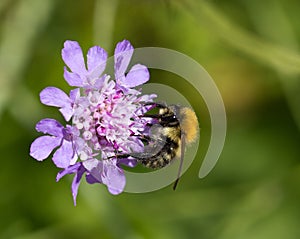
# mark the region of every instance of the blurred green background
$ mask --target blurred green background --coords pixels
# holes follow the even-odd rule
[[[114,239],[173,238],[233,239],[300,238],[300,166],[299,162],[300,122],[300,23],[299,18],[300,2],[296,0],[230,0],[226,1],[168,0],[97,0],[93,1],[53,0],[0,0],[0,147],[1,156],[0,179],[0,238],[33,239],[64,238],[95,238]],[[210,130],[209,116],[205,106],[197,107],[201,130],[201,139],[197,158],[182,178],[175,193],[170,186],[159,191],[143,194],[132,194],[126,193],[116,196],[109,195],[104,186],[81,184],[76,207],[73,206],[70,189],[71,177],[64,178],[59,184],[54,181],[58,170],[49,159],[40,164],[28,156],[30,143],[39,135],[34,129],[36,122],[45,117],[53,117],[63,122],[58,110],[39,104],[39,92],[45,87],[51,85],[69,91],[69,87],[63,79],[63,62],[59,53],[66,39],[78,40],[85,51],[95,44],[101,45],[112,55],[115,44],[125,38],[130,40],[135,47],[153,46],[170,48],[186,54],[198,61],[213,77],[223,97],[227,112],[228,129],[225,147],[217,165],[207,177],[200,180],[197,175],[208,145]],[[175,76],[164,72],[151,71],[151,81],[167,84],[177,89],[183,88],[179,80],[174,81]],[[202,99],[192,96],[193,89],[187,85],[182,92],[194,106],[203,105]]]

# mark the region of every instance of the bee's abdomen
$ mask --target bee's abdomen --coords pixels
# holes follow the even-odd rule
[[[179,150],[180,142],[179,138],[175,139],[167,136],[165,142],[165,143],[161,150],[156,154],[151,157],[143,159],[141,161],[144,166],[155,169],[164,167],[170,163],[176,156]]]

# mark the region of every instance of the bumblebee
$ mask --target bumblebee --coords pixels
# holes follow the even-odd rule
[[[171,105],[167,106],[166,104],[158,103],[148,103],[153,105],[153,108],[159,109],[157,114],[146,114],[142,117],[149,117],[153,119],[153,123],[149,124],[150,134],[143,137],[146,142],[143,153],[132,153],[131,156],[137,159],[146,167],[154,169],[165,167],[176,158],[180,158],[180,164],[177,178],[174,184],[173,189],[175,190],[180,177],[184,156],[185,146],[194,142],[197,138],[199,129],[198,124],[198,120],[195,113],[191,108],[185,107],[181,107],[177,105]]]

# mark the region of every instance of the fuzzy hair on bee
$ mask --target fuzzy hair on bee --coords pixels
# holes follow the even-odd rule
[[[174,191],[176,187],[181,173],[184,157],[185,147],[190,144],[196,141],[199,131],[198,120],[194,111],[188,107],[183,107],[176,105],[168,105],[161,103],[147,103],[152,104],[153,108],[158,108],[158,113],[154,114],[146,114],[142,116],[154,119],[154,123],[149,125],[150,131],[150,136],[144,137],[145,143],[144,151],[141,153],[133,153],[129,155],[135,158],[147,168],[157,169],[162,168],[168,165],[176,158],[180,158],[180,163],[178,171],[178,175],[173,187]]]

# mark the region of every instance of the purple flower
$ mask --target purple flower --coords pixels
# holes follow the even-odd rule
[[[124,173],[122,168],[121,168],[117,165],[117,161],[116,159],[112,159],[102,160],[91,159],[84,162],[83,163],[84,167],[88,170],[87,178],[87,182],[91,184],[94,183],[101,183],[106,185],[110,193],[115,195],[121,193],[124,189],[126,181]]]
[[[59,111],[61,112],[67,122],[68,121],[70,120],[73,114],[73,105],[76,98],[79,97],[80,92],[78,88],[70,91],[70,97],[64,92],[61,90],[55,87],[48,87],[41,91],[40,95],[40,99],[43,104],[51,106],[60,107]]]
[[[64,176],[68,174],[75,174],[72,184],[71,189],[72,187],[72,193],[74,204],[75,206],[76,204],[76,199],[78,191],[79,186],[83,175],[86,171],[87,170],[83,167],[82,163],[79,162],[75,164],[66,168],[58,173],[56,179],[56,181],[58,181]]]
[[[41,102],[46,105],[58,107],[66,121],[72,120],[72,126],[63,127],[60,123],[52,119],[41,120],[36,127],[37,131],[49,134],[38,138],[31,144],[30,155],[34,158],[41,161],[48,157],[54,149],[58,148],[52,159],[56,166],[63,169],[57,176],[57,181],[67,174],[74,174],[72,189],[73,200],[75,205],[80,182],[84,173],[88,183],[98,183],[106,185],[110,194],[119,194],[124,190],[126,179],[121,165],[136,166],[136,160],[132,158],[120,158],[120,155],[143,151],[144,145],[140,136],[144,134],[148,124],[151,119],[139,116],[150,109],[145,103],[152,102],[156,95],[141,95],[141,91],[133,88],[149,81],[149,72],[145,66],[137,64],[132,67],[126,75],[126,72],[134,50],[129,41],[125,40],[117,44],[115,51],[115,73],[113,78],[104,73],[107,58],[107,54],[100,46],[95,46],[89,49],[87,55],[87,65],[85,65],[83,54],[79,44],[74,41],[66,41],[62,53],[62,57],[67,66],[64,70],[64,77],[70,86],[80,87],[70,91],[70,97],[60,89],[53,87],[47,87],[40,94]]]
[[[103,77],[100,77],[102,74],[106,66],[107,54],[105,50],[98,46],[94,46],[88,50],[87,59],[87,69],[86,67],[81,47],[76,41],[66,41],[62,50],[62,57],[64,61],[71,71],[71,73],[65,66],[64,73],[64,77],[70,86],[81,87],[86,87],[91,86],[100,87],[104,79]]]
[[[65,128],[57,121],[53,119],[44,119],[37,123],[36,128],[37,132],[42,132],[49,135],[38,137],[31,145],[30,151],[30,155],[38,161],[42,161],[47,158],[50,154],[55,148],[59,147],[54,154],[52,159],[56,166],[60,168],[64,168],[69,166],[73,162],[77,160],[77,156],[75,152],[74,142],[73,137],[76,135],[74,134],[76,130],[70,126],[68,126]]]
[[[118,43],[115,49],[114,56],[115,63],[114,67],[115,71],[115,78],[118,84],[124,87],[129,88],[130,88],[143,84],[149,80],[150,75],[148,70],[146,66],[139,64],[134,65],[129,71],[127,75],[125,77],[125,73],[127,69],[133,53],[134,49],[130,42],[126,40],[122,40],[124,41]]]

